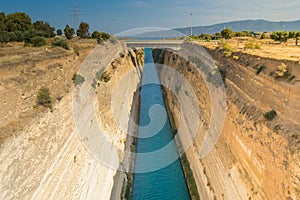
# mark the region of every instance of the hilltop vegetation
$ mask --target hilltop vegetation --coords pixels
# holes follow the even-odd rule
[[[38,21],[33,22],[30,16],[25,13],[17,12],[10,14],[5,15],[5,13],[1,11],[0,16],[0,43],[17,42],[24,42],[24,46],[32,46],[37,47],[42,46],[47,44],[47,38],[52,38],[56,36],[62,37],[63,32],[66,39],[72,39],[75,34],[75,29],[71,27],[67,24],[62,32],[62,29],[58,29],[55,34],[55,27],[51,26],[49,22],[36,20]],[[89,31],[89,24],[86,22],[81,22],[76,32],[76,33],[79,38],[91,38],[96,39],[101,42],[106,40],[111,36],[107,33],[95,31],[95,37],[91,37]],[[52,46],[58,46],[62,45],[63,48],[68,49],[65,41],[59,40],[61,41],[56,40]]]
[[[198,36],[191,36],[190,39],[199,39],[208,41],[212,40],[225,39],[225,40],[230,39],[234,37],[250,37],[258,39],[265,39],[267,38],[272,39],[281,43],[287,42],[288,39],[295,39],[295,43],[296,47],[298,45],[298,41],[300,37],[300,30],[299,32],[294,30],[287,32],[288,31],[283,31],[268,33],[264,32],[258,33],[246,31],[239,32],[235,32],[230,29],[226,28],[219,32],[212,34],[205,34],[203,33]],[[250,44],[249,44],[249,46],[254,46]]]

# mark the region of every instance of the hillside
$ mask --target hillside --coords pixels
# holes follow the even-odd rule
[[[205,26],[199,26],[193,27],[193,34],[195,35],[199,35],[202,33],[210,34],[218,32],[220,32],[224,27],[232,29],[234,31],[241,31],[245,30],[257,32],[264,32],[285,30],[289,31],[290,30],[300,30],[300,20],[294,21],[289,21],[273,22],[265,20],[245,20],[241,21],[236,21],[217,24],[213,25]],[[174,30],[182,33],[188,35],[190,35],[190,27],[185,27],[187,28],[175,28]]]

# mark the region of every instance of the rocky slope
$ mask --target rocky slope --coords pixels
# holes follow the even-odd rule
[[[74,122],[73,92],[74,86],[72,79],[73,74],[80,72],[80,67],[87,55],[96,51],[101,53],[97,58],[102,61],[103,69],[109,73],[110,80],[106,82],[96,81],[96,94],[94,100],[97,119],[101,119],[103,127],[111,142],[118,151],[120,162],[124,157],[124,143],[128,129],[133,132],[135,127],[131,127],[127,129],[118,130],[118,123],[111,123],[111,99],[107,97],[113,92],[128,96],[125,103],[125,98],[119,99],[115,102],[116,107],[127,106],[124,113],[116,112],[118,118],[128,122],[133,102],[133,93],[139,85],[140,72],[136,70],[137,63],[132,61],[140,62],[141,58],[137,58],[137,51],[127,52],[126,45],[118,43],[114,45],[109,43],[95,47],[101,50],[91,50],[97,45],[88,41],[73,42],[71,51],[66,51],[59,48],[26,48],[20,47],[0,49],[0,86],[1,106],[0,111],[1,115],[0,128],[0,199],[110,199],[113,185],[118,183],[114,182],[114,177],[117,169],[111,168],[97,161],[94,155],[89,152],[82,141]],[[36,97],[38,89],[43,86],[49,87],[53,101],[53,111],[36,105]],[[121,86],[116,83],[124,77],[127,72],[132,74],[124,81],[132,81]],[[125,88],[126,84],[132,87]],[[107,123],[113,124],[109,127]],[[101,60],[101,56],[106,57]]]
[[[226,116],[223,131],[216,145],[206,157],[200,159],[202,144],[212,116],[211,111],[212,100],[210,98],[207,84],[195,68],[191,60],[179,56],[181,52],[167,51],[157,51],[153,54],[157,62],[171,67],[181,73],[191,84],[198,99],[198,104],[202,114],[190,121],[199,122],[199,128],[193,143],[186,152],[194,174],[201,199],[299,199],[300,175],[300,153],[299,148],[300,138],[299,134],[300,108],[299,63],[281,60],[262,58],[240,53],[234,54],[234,58],[225,56],[222,51],[206,49],[213,59],[225,78],[226,98]],[[184,117],[190,115],[178,101],[185,93],[186,88],[180,80],[171,79],[168,84],[182,86],[176,95],[167,90],[166,99],[173,114],[177,126],[180,133],[181,127],[190,124]],[[290,74],[288,78],[274,78],[278,69],[281,65],[286,65]],[[270,121],[264,119],[264,114],[272,109],[277,112],[277,117]],[[167,72],[157,67],[161,80],[165,78]],[[180,136],[183,141],[190,135],[188,130],[182,132]],[[263,70],[257,73],[260,66],[264,66]],[[182,103],[188,105],[188,101]]]

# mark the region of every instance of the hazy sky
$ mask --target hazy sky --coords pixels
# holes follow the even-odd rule
[[[50,1],[36,0],[0,0],[0,11],[4,11],[6,14],[18,11],[27,13],[31,16],[33,20],[42,20],[50,22],[56,28],[64,28],[66,23],[73,25],[74,13],[73,8],[75,4],[78,7],[79,21],[85,21],[89,23],[92,31],[96,29],[102,31],[114,32],[114,17],[115,19],[117,32],[140,27],[161,27],[166,28],[185,27],[189,26],[191,20],[190,13],[193,13],[192,22],[193,26],[200,25],[208,25],[235,20],[252,19],[264,19],[274,21],[279,21],[296,20],[300,19],[300,1],[296,0],[207,0],[127,0],[110,0],[106,1],[102,0],[54,0]]]

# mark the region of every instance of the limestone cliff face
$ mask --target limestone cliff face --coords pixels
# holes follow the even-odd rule
[[[182,73],[194,88],[198,99],[199,106],[202,111],[199,117],[200,123],[199,130],[193,144],[187,151],[187,156],[191,164],[201,198],[206,199],[284,199],[286,198],[299,199],[300,175],[299,129],[300,114],[299,63],[266,59],[239,53],[239,60],[225,57],[223,53],[217,50],[207,50],[215,61],[225,78],[227,108],[225,122],[221,137],[215,147],[209,155],[203,159],[199,159],[199,153],[203,139],[203,134],[206,130],[211,118],[210,111],[211,102],[204,80],[188,62],[171,51],[164,51],[160,53],[160,61]],[[180,116],[182,111],[174,95],[168,90],[166,97],[174,116],[176,125],[180,127]],[[291,81],[275,79],[272,75],[282,63],[288,66],[289,72],[296,77]],[[263,114],[273,109],[279,115],[271,121],[265,120]],[[258,66],[265,66],[263,72],[257,74]],[[161,77],[165,76],[164,72],[158,70]],[[177,84],[175,79],[172,84]]]
[[[74,45],[76,51],[66,51],[54,48],[47,50],[40,48],[36,56],[32,57],[30,51],[25,52],[19,63],[10,63],[6,67],[9,57],[2,62],[0,68],[0,74],[1,84],[0,88],[1,98],[1,107],[0,111],[2,115],[0,127],[0,199],[110,199],[116,169],[111,168],[97,161],[94,156],[87,150],[78,134],[74,121],[74,96],[73,92],[74,86],[72,79],[73,74],[79,71],[80,65],[95,46],[95,44],[88,44],[82,42]],[[124,142],[128,131],[135,128],[125,126],[124,132],[117,129],[118,124],[111,122],[111,98],[107,98],[114,92],[129,97],[120,99],[115,102],[115,107],[127,106],[124,113],[116,112],[116,117],[128,122],[131,108],[138,101],[133,101],[131,92],[138,87],[140,74],[136,69],[137,65],[133,60],[141,64],[142,54],[137,51],[128,52],[124,43],[108,44],[99,47],[102,53],[110,54],[115,53],[115,58],[108,62],[104,70],[108,72],[111,79],[107,82],[98,81],[96,84],[95,109],[97,117],[101,118],[103,127],[111,142],[118,151],[121,159],[124,155]],[[53,112],[45,108],[32,108],[35,104],[37,91],[40,86],[49,86],[53,100]],[[113,53],[114,45],[119,45],[118,51]],[[126,73],[130,73],[130,78],[122,79]],[[123,80],[122,87],[116,83]],[[101,63],[105,64],[104,58]],[[29,60],[24,62],[21,60]]]
[[[114,60],[110,65],[106,67],[104,72],[109,77],[111,77],[109,81],[98,81],[98,86],[96,91],[97,95],[97,101],[98,117],[102,122],[101,127],[107,134],[107,136],[114,146],[118,148],[119,152],[119,159],[123,161],[124,155],[124,151],[127,135],[128,128],[134,95],[135,91],[139,89],[142,74],[143,58],[143,49],[135,50],[130,49],[127,54],[126,50],[123,56]]]

